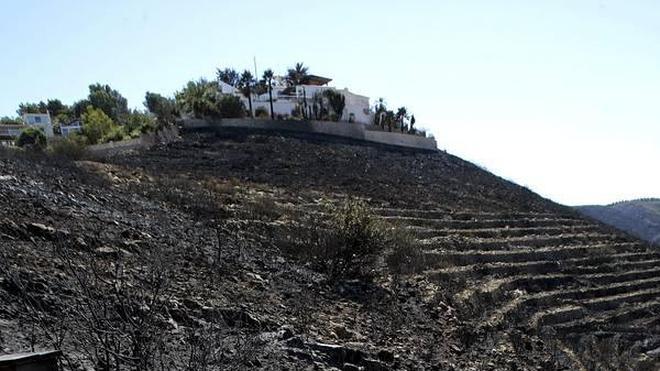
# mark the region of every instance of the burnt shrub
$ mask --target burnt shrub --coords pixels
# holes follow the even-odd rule
[[[387,244],[390,250],[384,259],[391,274],[398,277],[404,275],[419,273],[425,268],[426,264],[422,250],[419,244],[416,240],[413,234],[401,227],[391,227],[387,236]]]
[[[356,278],[371,278],[377,273],[387,273],[399,277],[420,271],[423,267],[423,254],[413,235],[402,228],[392,225],[375,215],[364,202],[352,200],[340,205],[326,206],[323,212],[309,212],[303,215],[288,215],[294,222],[287,231],[276,236],[277,243],[286,252],[320,273],[325,273],[331,281]]]
[[[86,153],[87,141],[86,137],[75,134],[72,134],[64,138],[58,138],[52,141],[49,147],[50,153],[55,156],[68,159],[77,160],[83,158]]]

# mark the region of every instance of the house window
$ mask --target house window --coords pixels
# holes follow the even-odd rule
[[[34,119],[34,123],[41,123],[41,117],[39,116],[35,116]]]

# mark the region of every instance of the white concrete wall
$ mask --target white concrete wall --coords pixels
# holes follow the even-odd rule
[[[179,135],[177,127],[169,127],[156,132],[144,134],[137,138],[122,141],[106,143],[88,146],[87,149],[90,154],[98,156],[108,156],[131,150],[148,148],[159,143],[167,143],[175,141]]]
[[[208,121],[197,119],[193,120],[183,120],[183,128],[190,129],[213,128],[211,129],[234,128],[302,132],[328,135],[388,145],[434,151],[438,149],[434,139],[414,135],[391,132],[371,131],[366,129],[365,125],[356,123],[318,121],[280,120],[238,119],[225,119],[218,121]]]

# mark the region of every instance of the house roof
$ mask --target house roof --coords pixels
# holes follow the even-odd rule
[[[306,78],[305,83],[308,85],[316,85],[320,86],[325,85],[332,81],[332,79],[316,75],[307,75]]]

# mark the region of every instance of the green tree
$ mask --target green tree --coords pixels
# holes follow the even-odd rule
[[[129,136],[133,138],[137,137],[144,133],[155,131],[158,129],[157,119],[153,115],[137,110],[132,110],[127,116],[125,125],[123,125],[124,131]]]
[[[178,114],[176,108],[176,104],[174,100],[169,98],[164,97],[161,95],[156,93],[146,92],[144,105],[151,113],[155,115],[160,126],[174,123],[175,120]]]
[[[29,127],[21,132],[15,142],[16,146],[20,147],[24,147],[26,146],[37,149],[42,149],[46,147],[47,141],[46,137],[42,130],[38,128],[34,127]]]
[[[231,86],[238,87],[240,80],[240,76],[238,72],[232,68],[226,68],[222,70],[218,68],[217,71],[217,79]]]
[[[295,86],[299,85],[304,84],[308,81],[308,67],[305,67],[303,63],[298,63],[292,68],[288,69],[287,75],[286,79],[289,86]]]
[[[181,91],[176,93],[175,97],[177,107],[182,112],[194,116],[195,118],[216,117],[219,115],[219,106],[220,94],[218,90],[218,85],[214,82],[210,82],[203,78],[196,81],[190,81]]]
[[[274,73],[271,69],[267,69],[264,73],[263,75],[263,79],[267,86],[269,95],[270,111],[270,115],[272,120],[276,119],[275,118],[273,103],[272,88],[272,81],[274,77]]]
[[[23,125],[23,120],[19,117],[12,118],[10,117],[6,117],[6,116],[0,118],[0,125]]]
[[[21,116],[27,113],[46,113],[47,109],[46,103],[42,102],[38,102],[40,103],[20,103],[18,108],[16,112],[18,116]]]
[[[70,108],[66,105],[62,103],[59,99],[49,99],[46,103],[46,107],[48,111],[52,117],[57,117],[63,114],[67,114],[70,113]]]
[[[328,103],[334,114],[334,121],[340,121],[345,107],[345,96],[340,93],[330,89],[323,91],[324,96],[328,99]]]
[[[89,86],[89,94],[88,98],[89,102],[93,107],[101,110],[115,122],[119,122],[129,113],[127,101],[119,92],[113,89],[108,85],[104,85],[97,83]]]
[[[250,117],[253,117],[252,98],[252,87],[254,78],[252,74],[246,69],[241,75],[240,84],[240,88],[243,95],[248,98]]]
[[[100,142],[103,137],[111,132],[116,125],[110,117],[105,112],[100,109],[88,106],[86,110],[82,115],[83,133],[88,139],[90,144],[96,144]]]
[[[74,103],[71,107],[72,116],[75,118],[81,118],[84,113],[86,112],[87,108],[87,107],[91,105],[90,101],[86,99],[82,99]]]

